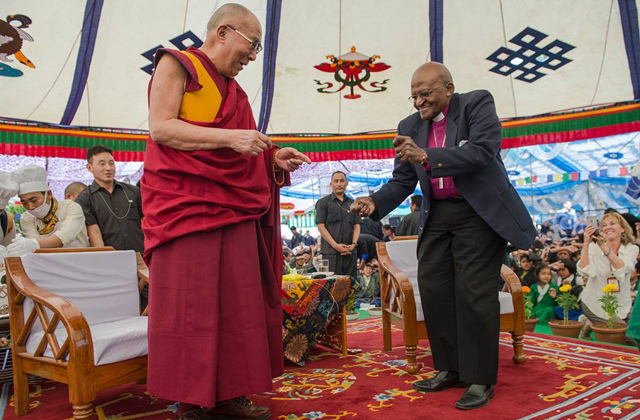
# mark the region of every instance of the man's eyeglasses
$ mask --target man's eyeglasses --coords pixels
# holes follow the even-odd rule
[[[425,90],[421,92],[420,92],[416,95],[411,95],[408,99],[410,102],[415,103],[418,99],[419,98],[423,100],[425,100],[429,98],[433,93],[435,91],[440,88],[445,87],[449,85],[449,83],[444,84],[430,90]]]
[[[231,29],[250,43],[250,48],[254,50],[256,54],[260,53],[263,49],[263,47],[260,41],[258,40],[253,40],[248,37],[236,29],[232,26],[227,24],[226,26],[227,26]]]

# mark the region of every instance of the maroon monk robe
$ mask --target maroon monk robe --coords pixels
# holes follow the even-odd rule
[[[148,389],[152,396],[206,406],[215,406],[216,402],[271,389],[271,379],[283,373],[282,336],[282,311],[280,302],[282,257],[279,217],[279,189],[273,179],[272,169],[273,147],[257,157],[246,156],[227,148],[207,151],[181,151],[158,144],[150,138],[147,143],[144,174],[141,183],[144,215],[145,255],[150,267]],[[247,96],[234,79],[224,79],[205,54],[191,47],[188,51],[198,58],[222,95],[222,103],[214,121],[207,124],[184,121],[203,126],[230,129],[256,129]],[[182,52],[160,49],[155,59],[168,52],[187,69],[186,92],[196,91],[203,86],[192,61]]]

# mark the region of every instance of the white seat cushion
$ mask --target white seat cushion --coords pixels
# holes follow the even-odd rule
[[[418,284],[417,265],[417,239],[410,240],[392,241],[386,243],[387,252],[393,264],[406,274],[412,286],[416,305],[416,317],[417,321],[424,321],[424,316]],[[514,313],[514,308],[511,294],[504,292],[499,292],[500,314]]]
[[[512,296],[510,293],[504,292],[499,292],[500,312],[501,315],[506,314],[514,313],[514,308]]]
[[[96,365],[103,365],[147,355],[147,316],[136,316],[117,321],[91,325],[91,329],[94,351],[94,361]],[[33,355],[43,335],[43,331],[31,333],[26,344],[26,350]],[[61,328],[55,331],[60,347],[68,336],[65,328]],[[44,356],[53,357],[52,350],[48,346]]]

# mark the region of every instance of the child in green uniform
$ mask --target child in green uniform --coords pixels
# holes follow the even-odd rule
[[[531,287],[530,297],[533,303],[533,316],[539,319],[538,323],[544,325],[548,324],[548,321],[555,318],[554,309],[556,306],[556,301],[559,291],[558,286],[552,282],[552,275],[551,268],[545,264],[538,265],[534,272],[535,283]]]

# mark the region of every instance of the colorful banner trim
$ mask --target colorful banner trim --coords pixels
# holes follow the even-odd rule
[[[582,181],[600,178],[619,177],[629,177],[631,172],[634,168],[634,166],[622,166],[624,167],[602,169],[591,171],[557,173],[535,176],[525,177],[511,180],[512,185],[517,186],[522,186],[536,184],[543,184],[556,183],[570,181]]]
[[[74,158],[84,159],[88,148],[99,143],[112,148],[117,161],[142,161],[148,135],[146,131],[127,131],[123,130],[64,128],[15,120],[0,120],[0,153],[15,155]],[[583,111],[516,120],[503,121],[503,149],[535,145],[574,141],[640,131],[640,103],[630,103]],[[395,132],[353,135],[302,135],[292,136],[272,135],[271,140],[282,147],[291,146],[306,154],[315,162],[329,161],[394,158],[392,143]]]

